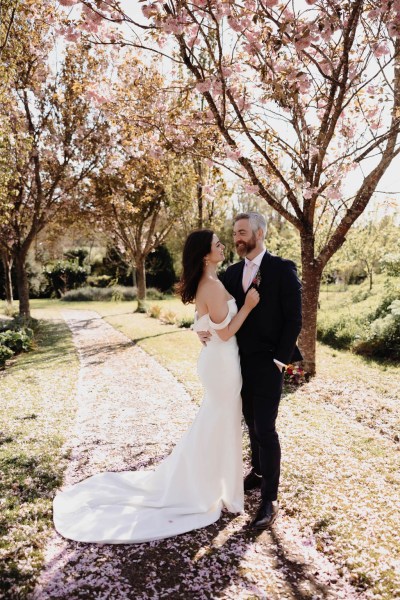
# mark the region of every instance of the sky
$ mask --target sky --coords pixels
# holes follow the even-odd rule
[[[392,213],[394,209],[400,212],[400,154],[393,161],[382,178],[378,186],[374,199],[370,203],[365,212],[365,217],[375,213],[382,216],[387,210],[383,204],[385,198],[390,198],[392,205],[388,211]],[[142,4],[135,0],[121,0],[121,6],[126,13],[137,22],[145,24],[147,20],[143,17],[141,9]],[[357,190],[361,183],[363,177],[360,169],[347,176],[346,181],[347,191],[351,194]],[[363,171],[367,174],[374,165],[374,159],[363,160],[362,167]],[[234,177],[230,172],[226,170],[226,178],[230,184],[234,182]],[[306,6],[303,0],[295,0],[297,6],[299,4]],[[392,207],[397,201],[397,208]]]

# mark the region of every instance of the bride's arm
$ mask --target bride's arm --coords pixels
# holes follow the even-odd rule
[[[229,340],[240,328],[251,311],[259,303],[259,294],[254,288],[249,290],[246,296],[244,305],[231,320],[229,316],[229,309],[226,298],[226,293],[222,286],[214,290],[207,301],[211,327],[216,330],[219,337],[224,341]]]

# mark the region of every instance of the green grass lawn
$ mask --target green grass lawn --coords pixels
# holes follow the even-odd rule
[[[75,389],[78,372],[78,360],[73,347],[69,330],[64,321],[56,320],[46,320],[41,325],[36,341],[36,349],[28,354],[22,354],[12,359],[0,376],[0,496],[1,500],[0,523],[0,596],[6,598],[26,598],[31,590],[43,561],[42,550],[52,528],[52,498],[55,490],[60,486],[67,457],[63,456],[62,446],[71,427],[75,413]],[[44,316],[50,319],[58,312],[49,308]]]
[[[283,472],[280,502],[287,513],[294,515],[312,544],[329,556],[344,573],[349,572],[353,583],[360,589],[370,589],[371,598],[391,600],[400,593],[399,571],[396,567],[400,558],[398,539],[400,476],[399,445],[394,438],[385,435],[364,417],[378,418],[379,411],[391,414],[391,418],[400,423],[400,406],[392,399],[400,388],[399,370],[393,365],[366,360],[349,352],[335,351],[325,345],[318,345],[318,376],[300,389],[285,391],[280,411],[279,426],[283,450]],[[97,311],[112,325],[154,356],[180,379],[195,398],[201,399],[201,390],[196,374],[196,360],[202,346],[192,331],[165,324],[146,315],[134,313],[135,303],[65,303],[58,301],[32,301],[33,317],[45,319],[49,315],[56,317],[60,310],[77,308]],[[152,303],[161,305],[164,311],[171,310],[182,316],[193,314],[193,307],[183,307],[176,298]],[[371,407],[372,398],[380,405]],[[29,360],[27,356],[16,360]]]

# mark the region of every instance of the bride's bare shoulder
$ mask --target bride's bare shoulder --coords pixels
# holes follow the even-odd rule
[[[225,289],[222,283],[218,280],[208,279],[204,280],[199,284],[196,296],[196,301],[204,302],[208,305],[212,302],[222,300],[224,299],[226,294]]]
[[[209,278],[200,282],[199,286],[198,287],[198,292],[205,293],[207,294],[212,293],[214,294],[223,292],[225,288],[220,280],[217,280]]]

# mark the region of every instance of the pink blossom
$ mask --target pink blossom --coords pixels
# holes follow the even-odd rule
[[[317,191],[316,188],[314,188],[310,187],[310,188],[304,190],[303,193],[303,197],[306,199],[311,199],[314,193]]]
[[[68,7],[71,6],[75,5],[80,0],[58,0],[60,5]]]
[[[341,191],[336,188],[332,186],[331,187],[327,189],[325,193],[326,197],[332,200],[340,200],[342,196]]]
[[[182,33],[183,31],[183,26],[182,24],[178,22],[178,20],[171,16],[168,16],[164,21],[162,27],[166,33],[172,33],[178,35]]]
[[[256,185],[254,185],[247,183],[244,186],[244,191],[248,193],[256,193],[259,191],[259,187]]]
[[[213,187],[210,185],[204,185],[202,189],[203,193],[203,197],[204,196],[208,199],[212,199],[215,195],[215,191]]]
[[[308,37],[302,37],[295,40],[295,46],[297,50],[302,50],[308,47],[311,43],[311,39]]]
[[[195,87],[198,91],[202,93],[210,91],[211,87],[211,81],[209,80],[203,80],[205,81],[197,82],[195,86]]]
[[[151,4],[149,5],[144,5],[142,8],[142,12],[145,17],[149,19],[159,14],[158,8],[155,4]]]
[[[373,48],[373,52],[376,57],[379,58],[389,53],[389,49],[387,45],[388,44],[382,43],[380,44],[376,44]]]
[[[242,154],[240,150],[236,148],[237,149],[228,148],[225,153],[226,157],[233,160],[237,160]]]
[[[228,16],[228,23],[229,25],[234,31],[241,32],[243,28],[241,23],[236,19]]]
[[[398,22],[394,21],[392,21],[387,25],[389,35],[393,37],[398,37],[400,34],[400,27]]]
[[[69,41],[73,42],[77,41],[80,37],[80,32],[79,30],[75,30],[71,27],[69,27],[65,30],[64,35],[65,39]]]

